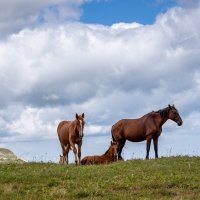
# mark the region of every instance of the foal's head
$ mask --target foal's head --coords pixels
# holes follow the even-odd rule
[[[81,139],[82,139],[84,134],[83,133],[85,121],[84,120],[84,113],[83,113],[80,115],[79,116],[76,112],[76,129],[78,132],[80,140]]]
[[[116,142],[112,142],[111,140],[111,145],[108,151],[109,151],[112,156],[113,156],[113,160],[116,161],[117,159],[118,153],[117,155],[118,149],[118,143]]]
[[[170,104],[168,107],[168,118],[172,120],[178,124],[178,126],[181,126],[183,122],[180,116],[178,111],[173,104],[172,107]]]
[[[62,155],[60,155],[59,165],[60,164],[64,164],[65,157]]]

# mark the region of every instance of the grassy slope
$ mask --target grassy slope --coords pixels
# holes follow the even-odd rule
[[[65,166],[49,163],[44,164],[40,163],[8,164],[0,164],[0,199],[38,199],[36,200],[45,199],[79,199],[83,198],[88,199],[167,199],[200,199],[200,157],[195,157],[191,158],[187,157],[172,157],[170,158],[163,158],[155,160],[136,160],[116,163],[108,165],[94,166],[79,166],[77,167],[73,165]]]

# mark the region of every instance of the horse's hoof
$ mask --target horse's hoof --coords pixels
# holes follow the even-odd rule
[[[124,160],[121,156],[120,158],[119,156],[118,161],[124,161]]]

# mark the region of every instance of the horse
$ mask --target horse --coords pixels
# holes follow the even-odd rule
[[[146,140],[146,159],[149,159],[149,154],[152,138],[154,144],[155,158],[158,158],[158,141],[160,134],[161,136],[162,128],[163,124],[169,119],[177,123],[178,126],[181,126],[183,122],[180,116],[178,111],[175,107],[174,105],[168,105],[168,107],[161,109],[157,111],[153,111],[137,119],[123,119],[119,121],[112,126],[111,132],[113,140],[118,142],[118,158],[119,160],[123,160],[122,156],[121,158],[121,153],[126,141],[126,140],[134,142],[140,142]]]
[[[117,142],[112,142],[111,140],[111,144],[108,150],[102,155],[87,156],[82,159],[81,162],[82,165],[103,164],[109,163],[117,161],[117,146],[118,146]]]
[[[64,164],[65,160],[68,165],[68,154],[70,149],[72,148],[75,158],[75,162],[77,166],[77,163],[80,164],[81,158],[81,153],[82,139],[84,135],[83,133],[85,121],[84,120],[84,113],[81,114],[83,115],[78,115],[76,112],[76,117],[74,121],[62,121],[58,124],[57,131],[58,136],[61,146],[62,150],[62,154],[63,154],[60,158],[59,164]],[[75,143],[78,147],[78,162],[77,159],[77,151]]]

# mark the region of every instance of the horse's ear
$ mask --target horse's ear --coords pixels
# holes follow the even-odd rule
[[[171,105],[169,103],[168,107],[171,109]]]
[[[76,112],[76,118],[78,121],[78,114]]]
[[[82,118],[84,118],[85,114],[83,112],[82,114]]]

